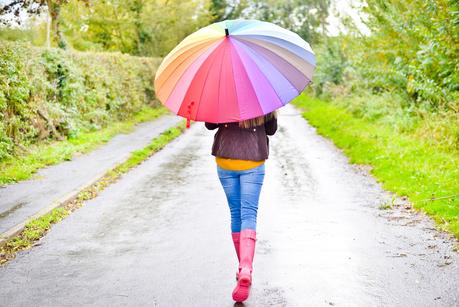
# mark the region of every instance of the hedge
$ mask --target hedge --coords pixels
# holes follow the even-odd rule
[[[120,53],[98,53],[67,51],[34,47],[28,44],[0,41],[0,161],[23,151],[30,145],[45,140],[57,140],[74,137],[83,131],[97,130],[111,122],[126,119],[147,105],[155,106],[160,104],[154,99],[153,78],[161,59],[128,56]]]

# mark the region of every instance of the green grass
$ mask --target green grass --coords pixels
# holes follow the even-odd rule
[[[132,131],[136,124],[154,119],[168,112],[164,107],[155,108],[147,107],[137,113],[128,120],[120,122],[116,122],[100,130],[81,133],[77,136],[66,140],[40,144],[33,147],[29,148],[28,153],[19,157],[15,157],[0,162],[0,184],[8,184],[31,178],[37,170],[46,166],[53,165],[67,160],[71,160],[74,155],[78,153],[85,153],[108,141],[116,135],[120,133],[126,133]]]
[[[159,151],[185,131],[185,126],[183,122],[176,126],[168,129],[152,140],[152,142],[141,150],[133,151],[127,160],[106,173],[102,178],[92,185],[79,193],[75,199],[63,207],[56,208],[47,214],[28,223],[20,233],[7,241],[4,245],[0,247],[0,265],[14,258],[17,252],[30,248],[32,244],[45,235],[48,230],[56,223],[68,216],[70,213],[83,205],[85,201],[95,198],[98,194],[108,186],[120,178],[124,174],[134,167],[140,164],[155,153]]]
[[[10,239],[4,246],[0,248],[0,264],[4,263],[9,258],[5,256],[7,254],[11,255],[21,250],[29,248],[32,243],[42,237],[51,227],[51,225],[56,223],[61,220],[71,212],[66,208],[61,207],[53,210],[49,213],[39,218],[34,220],[27,224],[21,234]]]
[[[433,146],[429,141],[408,133],[398,132],[390,126],[356,117],[344,109],[335,105],[309,97],[303,94],[296,99],[293,104],[303,109],[303,117],[308,120],[310,124],[316,127],[319,134],[331,139],[350,159],[352,163],[368,165],[372,165],[372,173],[382,184],[385,189],[394,192],[400,196],[407,196],[414,207],[423,210],[437,222],[440,229],[450,231],[459,239],[459,151],[447,151],[440,147]]]

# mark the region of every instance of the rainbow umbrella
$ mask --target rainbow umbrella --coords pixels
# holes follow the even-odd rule
[[[300,94],[311,81],[315,65],[315,56],[308,43],[295,33],[268,22],[253,20],[228,20],[209,25],[188,36],[165,57],[158,69],[155,78],[155,92],[160,101],[174,113],[186,118],[188,128],[190,120],[217,123],[234,122],[261,116],[281,107]]]

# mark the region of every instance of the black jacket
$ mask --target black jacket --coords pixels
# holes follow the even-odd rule
[[[233,123],[225,123],[217,124],[205,122],[206,129],[212,130],[219,128],[214,136],[214,140],[212,148],[212,155],[225,158],[260,161],[268,158],[269,154],[269,140],[268,135],[273,135],[277,130],[277,118],[273,117],[262,125],[251,128],[240,128],[237,122]]]

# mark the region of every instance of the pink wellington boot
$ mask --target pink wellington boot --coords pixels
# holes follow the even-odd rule
[[[240,247],[239,254],[240,252],[239,274],[237,284],[232,294],[233,299],[237,302],[243,302],[248,298],[252,281],[252,265],[254,256],[256,237],[256,231],[252,229],[246,229],[241,230],[240,235]]]
[[[240,241],[240,232],[232,232],[232,238],[234,245],[238,260],[238,263],[240,260],[240,255],[239,251]],[[236,273],[236,280],[238,280],[239,270]]]

